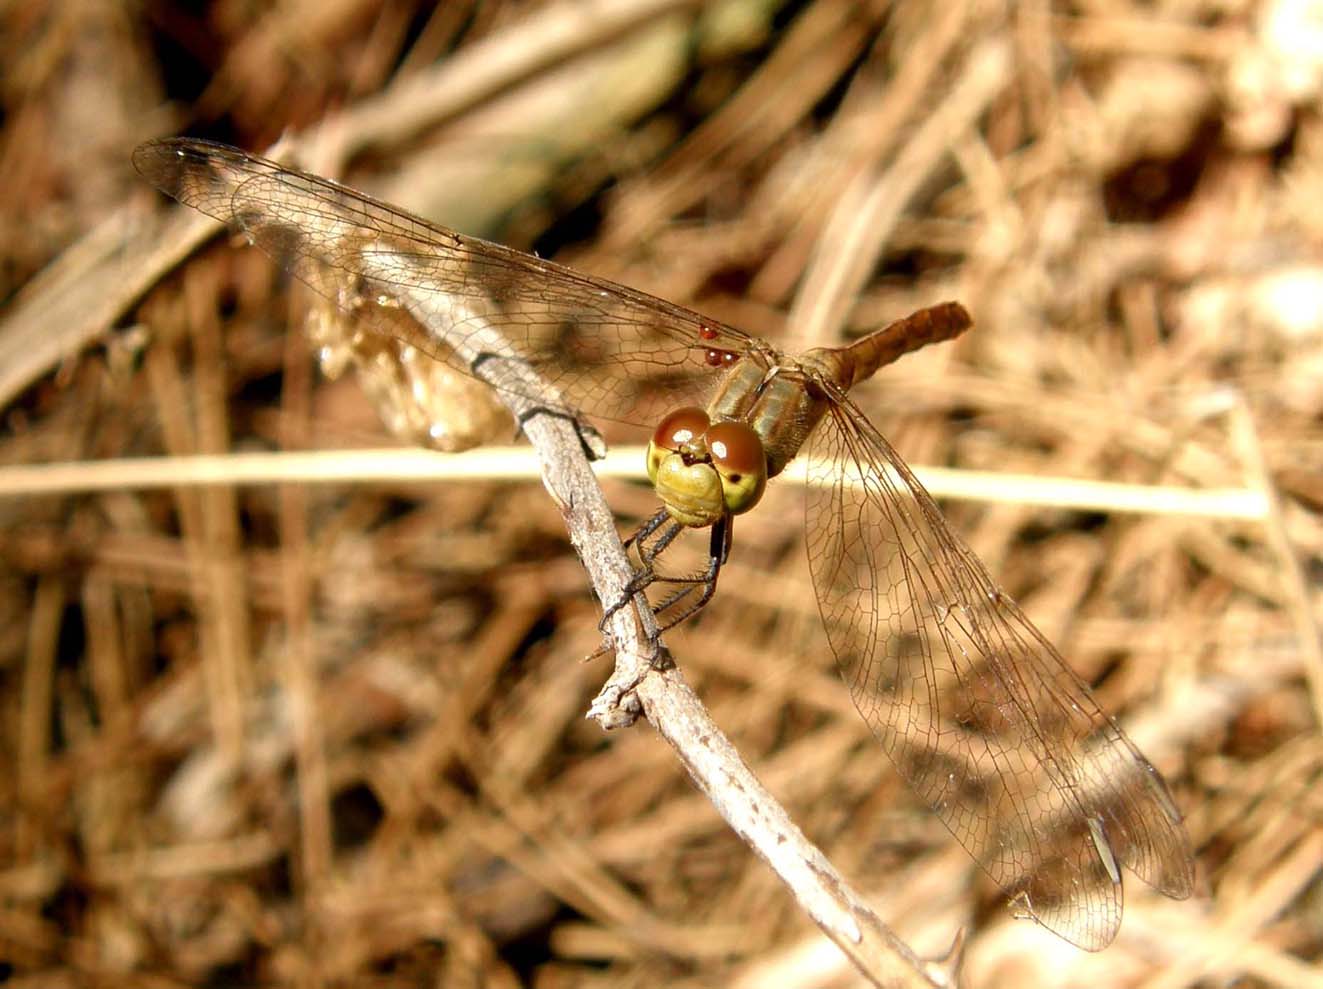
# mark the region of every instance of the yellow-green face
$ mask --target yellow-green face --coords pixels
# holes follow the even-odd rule
[[[655,490],[672,517],[684,525],[696,527],[711,526],[726,514],[740,514],[754,507],[762,496],[767,480],[766,458],[758,435],[746,423],[731,421],[712,423],[701,408],[686,407],[669,414],[656,429],[648,447],[648,473]]]

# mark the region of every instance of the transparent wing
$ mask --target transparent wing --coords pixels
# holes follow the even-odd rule
[[[723,353],[742,354],[757,347],[750,337],[670,302],[520,252],[442,228],[333,182],[217,143],[169,138],[144,144],[134,154],[135,168],[162,191],[185,204],[238,228],[281,264],[365,325],[472,375],[482,360],[515,358],[549,388],[533,391],[530,375],[513,375],[505,386],[535,402],[647,425],[680,404],[701,404]],[[444,327],[444,340],[401,316],[402,309],[428,326]]]
[[[991,578],[982,563],[946,525],[936,505],[892,447],[840,391],[814,436],[807,508],[807,534],[811,571],[829,641],[856,706],[895,765],[977,861],[1012,898],[1012,906],[1080,947],[1095,951],[1110,943],[1121,920],[1123,864],[1167,896],[1186,898],[1192,890],[1193,864],[1187,836],[1161,777],[1095,701],[1084,683]]]

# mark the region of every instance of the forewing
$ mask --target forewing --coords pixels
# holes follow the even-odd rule
[[[1096,951],[1111,942],[1119,924],[1123,899],[1118,863],[1167,895],[1184,899],[1192,890],[1192,855],[1180,818],[1160,776],[1095,701],[1088,688],[993,580],[972,551],[947,527],[936,505],[892,447],[840,393],[813,440],[807,508],[807,537],[811,569],[828,638],[855,704],[898,769],[1019,909],[1077,946]]]
[[[333,182],[221,145],[182,138],[145,143],[133,155],[138,172],[174,199],[236,227],[280,263],[373,332],[388,335],[460,370],[493,381],[492,364],[519,363],[519,371],[495,375],[501,386],[536,403],[574,414],[581,410],[609,418],[648,424],[680,404],[700,404],[712,381],[711,350],[744,353],[751,341],[746,335],[664,300],[489,242],[457,234]],[[402,309],[415,319],[400,319]]]

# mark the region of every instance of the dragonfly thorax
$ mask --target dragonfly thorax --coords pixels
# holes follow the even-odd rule
[[[756,432],[745,423],[733,420],[711,422],[705,410],[686,406],[667,415],[658,426],[649,442],[647,460],[649,477],[659,497],[672,517],[683,525],[694,527],[710,527],[726,515],[740,514],[753,508],[762,496],[767,481],[767,464],[761,441]]]

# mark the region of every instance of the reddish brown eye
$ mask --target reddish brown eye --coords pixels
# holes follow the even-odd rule
[[[767,466],[762,444],[757,433],[745,423],[734,421],[724,421],[711,425],[707,431],[707,445],[712,463],[720,477],[723,500],[728,511],[733,514],[740,514],[749,510],[760,501],[767,479]]]
[[[712,425],[707,431],[707,443],[713,462],[724,475],[746,475],[765,470],[766,464],[762,443],[757,433],[745,423],[734,421],[724,421]]]
[[[667,415],[656,428],[652,438],[653,444],[671,451],[677,451],[707,430],[710,422],[708,415],[703,409],[695,407],[683,407]]]

